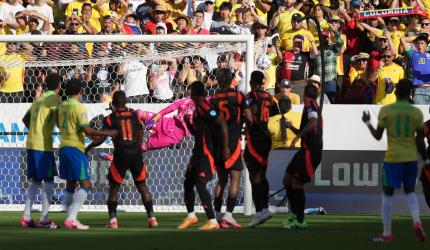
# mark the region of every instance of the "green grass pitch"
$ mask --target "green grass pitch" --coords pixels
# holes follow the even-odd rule
[[[144,213],[120,213],[118,217],[121,228],[115,230],[103,228],[107,221],[107,213],[80,213],[79,218],[82,222],[91,226],[89,231],[70,231],[62,227],[58,230],[40,229],[26,229],[18,227],[18,220],[21,214],[17,212],[0,212],[0,250],[18,249],[23,250],[51,249],[66,250],[64,249],[115,250],[129,249],[138,250],[143,249],[147,250],[194,249],[204,250],[213,249],[219,250],[232,249],[237,250],[262,249],[286,249],[291,250],[310,249],[314,250],[329,249],[351,250],[356,249],[362,250],[373,249],[400,249],[404,250],[417,249],[430,249],[430,239],[423,243],[417,241],[411,225],[411,218],[407,215],[394,215],[393,220],[393,230],[394,242],[389,244],[373,243],[369,240],[381,230],[381,223],[379,215],[357,214],[352,215],[344,214],[312,215],[307,217],[309,229],[298,231],[290,231],[281,228],[281,223],[286,214],[277,214],[266,223],[256,228],[246,228],[235,230],[221,230],[213,232],[201,232],[197,230],[197,226],[180,231],[175,228],[185,214],[158,213],[159,228],[153,229],[147,228],[146,217]],[[430,217],[427,210],[422,212],[427,213],[422,216],[423,226],[430,232]],[[65,217],[65,213],[51,213],[51,218],[61,225]],[[235,215],[240,223],[245,226],[249,223],[251,218],[241,215]],[[204,214],[198,214],[200,226],[205,220]],[[33,218],[38,218],[39,214],[35,213]]]

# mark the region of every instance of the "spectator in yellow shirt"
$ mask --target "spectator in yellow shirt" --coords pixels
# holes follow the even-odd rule
[[[394,54],[389,50],[382,52],[380,65],[378,69],[372,74],[370,78],[372,82],[375,82],[376,86],[376,92],[374,95],[374,104],[384,104],[382,105],[391,104],[396,102],[395,90],[395,86],[399,81],[400,79],[404,78],[404,71],[402,67],[393,62],[394,58]]]
[[[271,136],[272,142],[272,149],[286,148],[290,148],[291,142],[297,136],[292,130],[287,128],[289,125],[295,127],[300,127],[301,119],[301,113],[297,112],[291,111],[291,101],[288,97],[284,96],[277,103],[280,113],[276,115],[269,118],[268,127]],[[296,145],[301,145],[299,141]]]
[[[17,103],[24,101],[24,66],[25,60],[23,56],[17,52],[17,43],[10,42],[5,45],[7,49],[5,54],[0,56],[0,66],[4,68],[7,72],[4,83],[0,88],[0,103],[13,102]]]
[[[304,16],[304,14],[295,8],[296,0],[284,0],[284,5],[280,6],[278,10],[273,16],[270,22],[270,28],[273,29],[277,28],[282,37],[283,33],[287,31],[292,29],[291,21],[294,14],[298,13],[303,16]]]
[[[295,105],[300,104],[300,96],[292,91],[291,83],[290,80],[284,79],[280,82],[280,83],[278,87],[280,91],[279,93],[275,94],[275,98],[277,102],[278,101],[282,98],[286,96],[290,99],[291,104]]]
[[[299,20],[304,16],[298,13],[294,13],[296,14],[292,15],[291,20],[292,29],[287,31],[282,34],[281,39],[282,49],[287,51],[293,49],[293,39],[296,35],[301,34],[304,38],[302,46],[302,51],[305,52],[309,52],[311,49],[311,45],[310,40],[315,40],[313,34],[305,28],[303,26],[303,22]]]
[[[361,52],[357,55],[352,57],[351,60],[353,64],[354,65],[350,68],[349,75],[349,81],[351,85],[353,81],[357,79],[362,79],[366,81],[369,80],[370,69],[368,65],[368,61],[370,57],[370,55],[364,52]]]

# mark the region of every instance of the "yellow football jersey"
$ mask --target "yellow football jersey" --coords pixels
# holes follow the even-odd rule
[[[405,100],[399,100],[393,104],[385,106],[380,110],[378,120],[378,127],[382,127],[387,129],[388,145],[387,151],[385,155],[384,161],[392,163],[416,161],[417,159],[417,150],[415,138],[415,132],[423,126],[423,115],[421,111]]]
[[[394,63],[391,65],[382,67],[382,69],[377,80],[377,89],[374,101],[375,104],[391,104],[395,102],[396,100],[395,91],[395,87],[394,90],[390,93],[385,93],[386,89],[386,81],[390,81],[394,83],[395,86],[398,83],[400,79],[404,78],[404,71],[402,67]]]
[[[61,104],[58,109],[58,125],[60,129],[61,138],[61,142],[60,147],[75,147],[84,152],[84,135],[83,128],[88,127],[89,123],[85,106],[77,100],[73,98],[69,98]]]
[[[47,91],[34,101],[29,111],[31,115],[30,126],[27,138],[26,145],[27,149],[37,150],[42,151],[53,151],[53,146],[52,135],[53,129],[55,122],[54,117],[54,113],[61,98],[53,91]]]

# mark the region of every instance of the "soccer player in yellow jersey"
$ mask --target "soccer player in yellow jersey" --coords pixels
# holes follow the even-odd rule
[[[412,84],[408,79],[403,79],[398,82],[396,90],[397,101],[393,104],[382,107],[379,113],[378,124],[376,129],[371,125],[369,112],[364,111],[362,119],[369,129],[372,135],[375,139],[380,140],[385,129],[387,130],[388,144],[388,148],[385,155],[382,174],[382,184],[383,188],[382,205],[382,209],[383,233],[373,239],[373,241],[380,242],[392,242],[391,226],[392,208],[392,197],[396,188],[400,188],[402,184],[408,201],[408,205],[413,219],[413,227],[416,233],[418,240],[425,241],[425,234],[422,227],[419,214],[419,204],[415,192],[415,188],[417,176],[417,148],[423,159],[427,159],[424,141],[423,120],[423,115],[421,111],[410,104],[410,99],[412,88]]]
[[[53,192],[53,180],[57,173],[53,150],[52,133],[55,121],[54,118],[54,112],[60,100],[59,96],[61,77],[56,74],[51,74],[46,79],[48,90],[35,100],[23,120],[24,124],[29,128],[26,144],[27,152],[27,178],[31,179],[31,183],[27,190],[27,196],[23,215],[19,222],[22,227],[42,227],[57,228],[57,225],[52,221],[48,219],[48,213],[51,199]],[[43,183],[42,192],[42,211],[39,224],[35,224],[31,218],[31,208],[39,188]]]
[[[87,230],[89,226],[81,224],[77,219],[77,215],[81,207],[84,203],[91,186],[88,160],[84,153],[84,134],[88,136],[114,136],[116,131],[110,130],[99,131],[89,127],[89,123],[86,110],[84,105],[80,103],[80,99],[82,92],[82,82],[77,79],[73,79],[67,82],[66,89],[67,100],[62,103],[58,108],[58,116],[57,123],[60,129],[61,138],[60,153],[60,177],[67,181],[65,193],[65,204],[68,214],[67,218],[63,223],[68,229]],[[79,182],[79,188],[74,192]]]

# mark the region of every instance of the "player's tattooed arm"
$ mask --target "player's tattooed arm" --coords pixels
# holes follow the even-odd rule
[[[229,138],[227,125],[225,121],[222,118],[218,117],[215,120],[216,123],[220,126],[222,135],[223,157],[224,160],[228,159],[230,157],[231,153],[229,149],[228,144]]]

